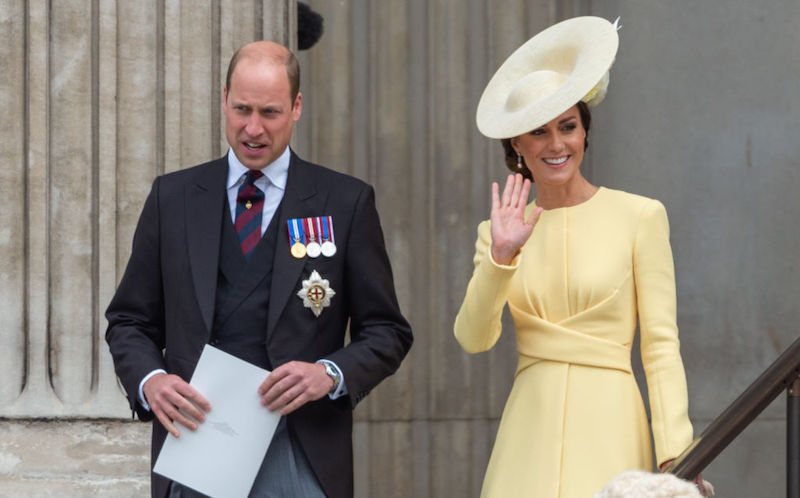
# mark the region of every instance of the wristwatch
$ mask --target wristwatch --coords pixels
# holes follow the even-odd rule
[[[333,380],[333,386],[328,394],[332,394],[336,392],[339,386],[341,381],[341,377],[338,371],[330,362],[326,361],[321,362],[325,367],[325,371],[328,376]]]

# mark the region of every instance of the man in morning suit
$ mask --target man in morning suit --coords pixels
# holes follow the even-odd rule
[[[212,407],[188,382],[206,343],[271,371],[258,390],[262,405],[283,415],[249,496],[347,497],[353,494],[352,409],[379,382],[395,372],[412,344],[412,333],[399,309],[372,188],[362,181],[301,160],[288,146],[294,124],[303,111],[297,59],[286,47],[264,40],[243,46],[231,59],[222,96],[229,150],[226,157],[156,178],[139,219],[128,266],[106,314],[109,323],[106,336],[119,377],[133,409],[142,420],[153,420],[152,459],[154,463],[168,431],[178,438],[182,429],[195,430]],[[195,491],[152,473],[152,496],[199,496]],[[349,324],[350,341],[345,347],[345,332]]]

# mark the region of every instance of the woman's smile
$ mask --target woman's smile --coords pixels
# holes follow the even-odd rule
[[[570,157],[569,155],[562,156],[553,158],[542,158],[545,163],[552,167],[557,168],[564,166]]]

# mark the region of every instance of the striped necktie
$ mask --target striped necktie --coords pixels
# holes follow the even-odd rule
[[[263,173],[258,170],[249,170],[244,176],[244,180],[238,191],[236,207],[235,229],[239,239],[242,252],[247,259],[261,238],[261,230],[264,199],[264,193],[253,184],[257,179],[262,177]]]

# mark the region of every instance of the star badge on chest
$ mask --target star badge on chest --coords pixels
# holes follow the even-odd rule
[[[298,291],[296,295],[303,300],[304,306],[311,309],[315,316],[319,317],[325,307],[330,306],[332,297],[337,293],[331,288],[327,279],[323,279],[317,271],[313,270],[309,278],[302,281],[302,288]]]

